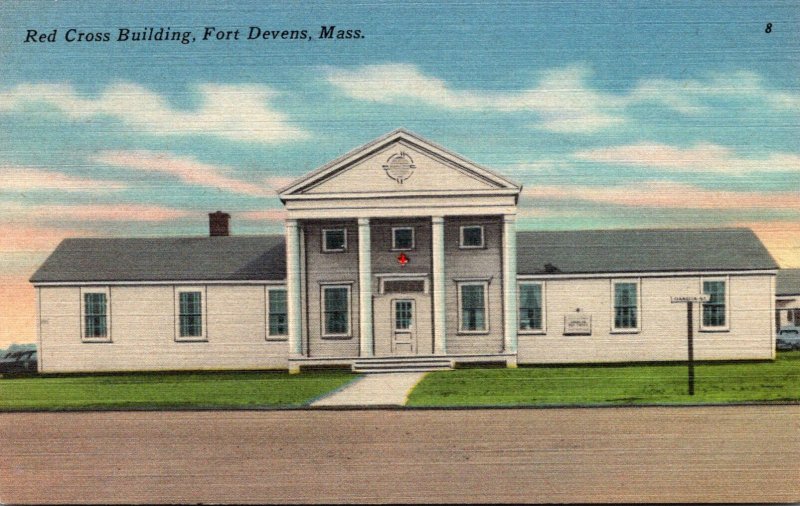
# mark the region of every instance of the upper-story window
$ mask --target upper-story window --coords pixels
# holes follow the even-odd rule
[[[322,229],[322,242],[323,252],[339,252],[346,251],[347,245],[347,240],[346,229],[342,228],[337,229]]]
[[[460,226],[460,248],[466,249],[471,248],[483,248],[485,244],[484,237],[484,226],[479,225]]]
[[[396,227],[392,229],[392,250],[411,250],[415,248],[414,227]]]

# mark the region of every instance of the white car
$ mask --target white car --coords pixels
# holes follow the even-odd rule
[[[791,326],[793,327],[784,327],[779,330],[776,341],[776,348],[783,351],[795,349],[800,349],[800,327]]]

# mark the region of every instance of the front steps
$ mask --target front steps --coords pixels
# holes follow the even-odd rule
[[[451,359],[436,357],[382,357],[380,358],[371,358],[355,360],[352,365],[352,371],[358,373],[385,373],[408,372],[424,372],[450,370],[454,367]]]

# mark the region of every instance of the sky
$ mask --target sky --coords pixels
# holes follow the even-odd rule
[[[733,2],[277,2],[84,2],[28,0],[0,2],[0,258],[0,345],[35,341],[34,292],[26,280],[64,237],[205,236],[209,211],[229,211],[234,234],[281,234],[283,214],[275,190],[331,159],[401,126],[524,185],[517,229],[561,230],[609,228],[745,226],[756,232],[782,267],[800,267],[800,7],[795,1]],[[323,27],[335,26],[333,39],[319,38]],[[169,40],[154,40],[149,31],[170,34]]]

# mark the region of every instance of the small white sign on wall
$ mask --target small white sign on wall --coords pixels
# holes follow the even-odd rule
[[[591,316],[583,313],[575,312],[577,313],[565,315],[564,324],[564,335],[591,335]]]

